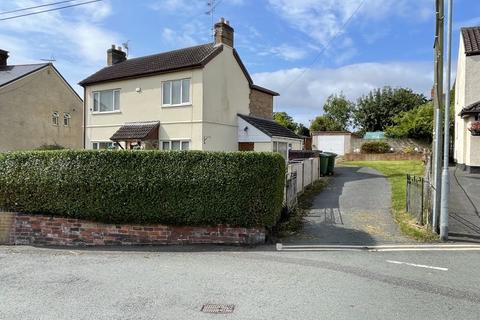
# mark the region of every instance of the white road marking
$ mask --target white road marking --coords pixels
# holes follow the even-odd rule
[[[427,265],[417,264],[412,263],[404,262],[393,260],[386,260],[386,262],[394,264],[405,265],[416,267],[431,269],[443,271],[448,271],[448,268],[432,266]]]
[[[418,245],[414,244],[406,245],[337,245],[284,245],[280,243],[276,243],[276,251],[358,251],[381,252],[404,251],[480,251],[480,245],[476,244],[426,244]]]

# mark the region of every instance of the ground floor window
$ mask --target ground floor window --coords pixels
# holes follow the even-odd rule
[[[190,141],[186,140],[172,140],[168,141],[163,141],[161,142],[162,150],[189,150],[190,148]]]
[[[273,152],[277,152],[281,154],[285,159],[288,159],[288,144],[285,142],[280,142],[274,141],[273,144]]]
[[[92,142],[92,147],[94,150],[111,149],[117,149],[117,147],[115,143],[113,142]]]

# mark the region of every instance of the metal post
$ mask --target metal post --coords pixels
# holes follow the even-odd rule
[[[448,0],[448,18],[447,41],[447,61],[446,80],[445,109],[444,113],[445,117],[444,124],[444,159],[442,175],[442,180],[440,222],[440,238],[444,241],[448,240],[448,225],[449,203],[448,199],[449,193],[449,135],[450,123],[449,119],[450,109],[450,92],[451,70],[451,49],[452,27],[452,13],[453,7],[452,0]]]
[[[433,182],[432,207],[432,228],[434,232],[438,232],[438,223],[440,212],[441,186],[442,148],[442,135],[441,116],[443,92],[443,59],[444,43],[443,39],[444,35],[444,0],[436,0],[436,13],[435,44],[434,57],[435,61],[434,70],[434,116],[435,116],[433,140],[432,178]]]

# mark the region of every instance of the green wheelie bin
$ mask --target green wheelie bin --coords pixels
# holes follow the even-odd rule
[[[320,176],[326,176],[327,174],[328,165],[328,161],[329,155],[326,153],[321,153],[319,154],[320,158]]]
[[[333,175],[334,171],[335,161],[335,157],[336,159],[337,154],[330,152],[325,152],[325,154],[327,154],[328,161],[327,170],[327,174],[329,175]]]

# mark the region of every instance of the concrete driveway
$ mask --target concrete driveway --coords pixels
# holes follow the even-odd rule
[[[391,189],[388,180],[380,173],[372,168],[362,167],[338,167],[332,180],[326,188],[316,196],[309,214],[306,219],[302,232],[283,241],[286,244],[346,244],[369,245],[392,243],[401,243],[409,241],[401,233],[394,221],[391,212]]]
[[[450,240],[459,241],[480,242],[480,217],[479,213],[480,205],[480,174],[469,174],[455,168],[450,168],[450,174],[451,180],[450,189],[449,238]]]

